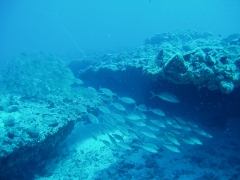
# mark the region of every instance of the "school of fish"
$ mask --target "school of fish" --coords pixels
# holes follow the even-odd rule
[[[95,107],[96,111],[90,113],[84,105],[79,104],[78,108],[80,112],[84,113],[88,121],[95,124],[99,127],[99,131],[101,135],[105,135],[108,139],[102,139],[98,137],[100,135],[95,132],[91,132],[91,135],[95,140],[100,141],[106,146],[111,148],[115,147],[122,148],[127,150],[142,149],[151,153],[157,153],[164,148],[176,153],[180,153],[184,144],[191,145],[202,145],[202,138],[212,138],[212,135],[204,131],[196,124],[192,121],[188,121],[181,117],[173,115],[169,116],[160,109],[151,109],[143,104],[137,105],[135,100],[129,97],[120,97],[109,89],[105,88],[100,88],[98,91],[91,87],[89,87],[89,92],[97,92],[97,95],[101,97],[103,103],[97,107]],[[152,92],[152,97],[150,98],[158,97],[162,100],[172,103],[180,103],[179,99],[174,95],[167,92],[156,94]]]

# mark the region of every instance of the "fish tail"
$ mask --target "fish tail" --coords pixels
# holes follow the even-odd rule
[[[150,98],[151,99],[155,97],[157,95],[151,91],[150,91],[152,95]]]

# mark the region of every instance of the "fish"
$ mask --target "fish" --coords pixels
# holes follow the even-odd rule
[[[202,142],[196,137],[189,136],[190,140],[194,142],[195,144],[202,145]]]
[[[127,104],[135,104],[136,103],[135,100],[131,99],[133,98],[125,97],[119,98],[121,101]]]
[[[180,125],[182,130],[188,131],[192,131],[192,128],[187,125],[182,125],[184,124]]]
[[[100,139],[101,142],[103,142],[103,144],[109,147],[111,147],[113,145],[108,141]]]
[[[108,136],[110,140],[112,143],[113,144],[117,144],[116,140],[109,134],[108,135]]]
[[[139,136],[136,131],[130,128],[128,128],[127,132],[128,130],[128,135],[129,135],[133,138],[135,138],[139,139]]]
[[[80,85],[84,83],[81,79],[75,78],[75,83],[79,85]]]
[[[104,126],[105,130],[108,131],[114,131],[115,129],[115,125],[114,124],[104,123],[100,125]]]
[[[137,109],[140,111],[144,111],[142,112],[146,111],[150,111],[149,110],[146,105],[142,104],[141,104],[137,106]]]
[[[165,116],[165,114],[162,110],[158,109],[151,109],[149,110],[156,114],[160,116]]]
[[[101,114],[100,117],[102,120],[102,122],[113,125],[114,123],[115,125],[115,119],[114,119],[108,114]]]
[[[98,118],[94,115],[90,113],[87,114],[87,115],[89,119],[92,123],[99,124],[99,122]]]
[[[90,133],[90,134],[93,139],[97,141],[98,139],[96,135],[92,133]]]
[[[124,142],[120,142],[116,144],[118,145],[117,146],[121,147],[122,148],[127,150],[131,150],[132,149],[129,145]]]
[[[173,136],[176,137],[174,133],[168,129],[164,132],[165,135],[168,134]]]
[[[118,134],[112,134],[113,137],[119,141],[124,142],[124,141],[123,137]]]
[[[123,116],[119,114],[114,113],[110,115],[117,121],[123,123],[125,123],[125,120]]]
[[[104,127],[106,126],[99,126],[99,130],[103,136],[104,135],[108,132],[107,131],[106,128]]]
[[[182,129],[182,128],[179,124],[175,123],[173,124],[171,124],[169,125],[176,129]]]
[[[96,90],[95,92],[95,89],[90,87],[87,88],[83,87],[79,87],[78,89],[77,87],[78,93],[79,95],[83,97],[85,98],[83,99],[92,99],[96,98],[98,94]]]
[[[97,92],[95,88],[89,86],[89,87],[86,88],[93,93],[97,94]]]
[[[178,153],[180,153],[180,150],[177,146],[169,144],[163,144],[163,146],[172,151]]]
[[[176,116],[173,117],[179,122],[184,125],[188,125],[187,124],[183,118]]]
[[[138,121],[134,121],[134,125],[141,127],[145,127],[146,125],[145,121],[143,120],[136,120]]]
[[[197,128],[193,128],[194,131],[199,134],[204,136],[206,133],[204,130]]]
[[[130,113],[132,114],[128,114],[126,117],[127,119],[135,121],[138,120],[142,119],[138,114]]]
[[[101,88],[101,86],[99,90],[104,94],[108,96],[113,96],[116,94],[114,93],[109,89],[107,88]]]
[[[153,147],[155,149],[159,149],[159,148],[156,144],[148,142],[145,142],[141,144],[144,145],[145,145]]]
[[[175,135],[173,135],[169,133],[165,133],[165,135],[170,141],[176,145],[180,145],[180,142],[176,139]]]
[[[156,134],[153,133],[149,131],[140,131],[142,134],[148,137],[155,139],[157,139],[157,138]]]
[[[152,99],[154,97],[158,97],[165,101],[171,102],[174,103],[180,103],[180,102],[176,96],[172,94],[167,92],[163,92],[158,94],[153,93],[155,92],[149,91],[153,94],[152,95],[150,99]]]
[[[186,121],[186,123],[192,127],[197,128],[199,128],[197,127],[199,126],[194,123],[190,121]]]
[[[158,120],[150,120],[150,124],[151,123],[161,128],[165,128],[166,127],[164,123],[165,122],[161,122],[163,121],[156,119]]]
[[[157,131],[161,130],[158,128],[160,127],[152,123],[147,123],[147,126],[145,126],[151,130],[159,132]]]
[[[211,135],[203,130],[202,129],[194,128],[193,128],[194,131],[199,134],[208,138],[213,138],[212,135]]]
[[[173,124],[178,122],[174,119],[175,118],[170,117],[166,117],[166,120],[170,122],[167,124]]]
[[[194,145],[195,144],[190,138],[186,137],[180,137],[181,140],[187,144]]]
[[[104,94],[100,94],[100,96],[98,97],[102,98],[100,99],[106,102],[110,101],[111,99],[112,98]]]
[[[85,106],[81,104],[78,104],[76,107],[78,112],[83,113],[87,113],[87,110]]]
[[[141,118],[142,119],[147,119],[147,116],[142,112],[137,112],[137,113]]]
[[[129,136],[129,132],[127,128],[126,130],[126,127],[119,125],[117,127],[119,131],[123,134],[127,136]]]
[[[176,129],[170,129],[169,131],[175,134],[176,135],[180,135],[181,133]]]
[[[204,136],[208,138],[212,138],[214,137],[210,134],[208,133],[207,132]]]
[[[103,113],[109,114],[110,113],[110,109],[108,107],[104,106],[98,106],[97,108]]]
[[[152,153],[158,153],[158,150],[156,149],[159,149],[152,146],[149,144],[144,143],[144,144],[139,145],[143,148],[143,149]]]
[[[122,111],[126,111],[125,107],[121,104],[119,103],[112,103],[112,104],[117,110]]]

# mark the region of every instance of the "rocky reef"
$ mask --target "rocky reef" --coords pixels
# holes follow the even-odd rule
[[[0,179],[33,179],[36,173],[40,174],[44,171],[42,168],[45,163],[47,158],[54,155],[55,149],[71,132],[74,127],[75,123],[81,119],[84,112],[81,111],[81,107],[76,105],[81,104],[91,109],[97,102],[97,96],[87,89],[79,86],[83,83],[80,79],[75,78],[70,70],[62,60],[50,54],[38,53],[34,54],[24,54],[9,61],[6,69],[3,70],[0,75],[0,82],[1,86],[0,91],[0,149]]]
[[[214,39],[211,33],[201,33],[188,30],[159,34],[146,40],[143,46],[121,52],[102,54],[91,54],[81,60],[73,61],[67,65],[65,61],[51,54],[38,53],[30,54],[24,54],[9,61],[5,70],[0,72],[0,168],[0,179],[33,179],[39,176],[51,176],[45,167],[49,160],[60,154],[56,152],[59,146],[73,130],[77,122],[82,122],[82,131],[90,124],[95,124],[99,130],[97,135],[102,134],[107,136],[114,146],[121,146],[127,150],[147,150],[153,153],[162,151],[164,147],[158,148],[145,144],[139,141],[148,138],[155,138],[165,136],[176,143],[178,142],[171,134],[176,131],[170,125],[169,114],[182,114],[176,111],[180,106],[162,103],[157,101],[157,105],[166,109],[168,121],[164,121],[164,125],[174,132],[162,134],[147,133],[144,128],[154,128],[148,120],[155,116],[163,115],[159,109],[155,109],[155,113],[149,116],[154,110],[142,109],[140,105],[136,103],[133,109],[129,98],[121,98],[121,91],[113,92],[103,86],[97,90],[102,81],[106,81],[107,86],[111,86],[111,82],[127,82],[132,88],[131,93],[136,102],[144,95],[143,86],[147,86],[148,100],[150,95],[149,90],[163,91],[162,86],[153,86],[168,81],[177,84],[192,84],[199,88],[206,87],[210,90],[218,90],[227,95],[240,85],[239,77],[240,59],[240,33],[233,34],[224,39]],[[126,128],[131,130],[126,135],[119,133],[124,137],[130,138],[131,133],[135,134],[136,138],[134,146],[120,142],[122,139],[116,134],[109,131],[117,128],[126,133]],[[181,118],[172,119],[174,125],[180,124],[183,132],[187,134],[189,128]],[[75,166],[77,175],[82,174],[77,169],[85,160],[80,159],[86,156],[80,148],[81,155]],[[95,140],[93,144],[97,142],[108,147],[109,143],[97,137],[90,131],[91,138]],[[139,99],[135,97],[136,81],[142,83]],[[193,132],[210,137],[206,132],[195,127]],[[132,108],[126,112],[121,104],[128,99],[126,106]],[[181,149],[175,149],[166,145],[172,151],[179,153]],[[119,90],[124,85],[120,84],[114,88]],[[82,132],[75,129],[75,133],[79,136]],[[131,163],[125,163],[127,167],[132,167]],[[183,101],[181,108],[187,103]],[[209,103],[202,104],[205,108]],[[68,170],[66,177],[70,178]],[[133,129],[141,133],[134,133]],[[113,137],[118,138],[117,143]],[[174,102],[179,105],[179,100]],[[237,100],[234,106],[239,104]],[[176,177],[180,175],[176,171]],[[74,154],[67,152],[63,152],[67,154]]]
[[[238,87],[240,84],[240,75],[239,71],[240,67],[240,33],[233,34],[223,39],[214,39],[212,34],[208,32],[201,33],[190,30],[185,31],[181,31],[158,34],[151,38],[145,40],[145,44],[141,47],[132,49],[122,53],[107,54],[96,56],[88,56],[84,61],[90,60],[93,64],[93,65],[79,71],[79,75],[82,77],[92,76],[106,72],[110,72],[117,76],[118,72],[122,71],[135,70],[148,77],[150,81],[155,81],[157,82],[164,79],[179,84],[193,84],[199,88],[206,87],[210,90],[221,90],[222,93],[228,94],[232,92],[234,88]]]

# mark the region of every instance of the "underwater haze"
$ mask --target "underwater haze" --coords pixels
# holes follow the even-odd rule
[[[150,37],[158,33],[179,30],[194,29],[198,31],[210,31],[216,36],[220,36],[225,37],[230,34],[239,31],[239,1],[235,0],[230,1],[226,0],[214,0],[210,1],[206,0],[168,0],[124,0],[118,1],[106,0],[102,1],[92,0],[79,0],[65,1],[61,0],[45,1],[33,1],[29,0],[19,1],[15,0],[11,1],[4,0],[0,2],[0,21],[1,25],[0,32],[1,36],[0,43],[1,59],[6,59],[23,52],[37,52],[41,51],[54,53],[75,52],[79,50],[71,40],[58,20],[58,17],[68,32],[77,44],[84,52],[92,50],[97,51],[103,51],[118,48],[132,47],[142,45],[145,38]]]
[[[240,0],[95,0],[72,0],[68,1],[58,0],[46,1],[18,0],[1,0],[0,5],[0,180],[150,180],[240,180],[240,22]]]

